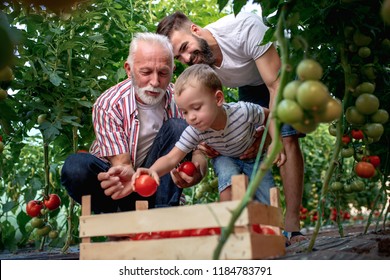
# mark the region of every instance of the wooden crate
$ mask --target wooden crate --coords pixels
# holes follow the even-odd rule
[[[236,209],[241,200],[186,206],[182,206],[105,214],[91,215],[90,202],[90,196],[84,196],[82,202],[82,214],[80,218],[80,236],[82,240],[80,247],[80,259],[96,259],[113,260],[136,259],[196,259],[201,260],[212,259],[214,250],[217,246],[219,235],[199,236],[143,240],[134,240],[95,242],[91,242],[91,237],[104,236],[127,236],[136,233],[181,230],[199,228],[223,227],[229,224],[232,210]],[[268,259],[277,257],[285,254],[285,239],[281,232],[283,225],[283,217],[281,208],[273,206],[279,204],[279,194],[276,187],[271,192],[271,207],[257,202],[250,202],[235,224],[235,232],[231,234],[222,251],[219,259]],[[232,177],[233,199],[241,198],[247,185],[247,178],[244,174]],[[277,235],[266,235],[255,233],[251,230],[253,224],[272,226]]]

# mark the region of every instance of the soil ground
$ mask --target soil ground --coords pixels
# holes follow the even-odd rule
[[[355,225],[351,226],[344,226],[344,237],[340,237],[338,229],[334,227],[321,229],[315,241],[314,247],[311,252],[306,252],[312,236],[312,230],[306,231],[307,240],[291,245],[286,248],[286,255],[276,259],[287,260],[380,260],[390,259],[390,224],[385,228],[381,227],[380,231],[375,229],[374,225],[370,227],[367,234],[363,234],[364,230],[364,225]],[[47,249],[44,251],[40,251],[28,249],[21,250],[16,253],[8,253],[4,252],[0,253],[0,260],[79,260],[79,251],[78,246],[69,248],[68,253],[63,253],[58,249]]]

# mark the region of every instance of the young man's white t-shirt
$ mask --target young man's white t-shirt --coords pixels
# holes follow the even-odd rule
[[[246,12],[240,12],[237,16],[231,15],[226,16],[204,27],[209,30],[217,41],[222,52],[223,59],[220,67],[215,67],[215,70],[221,80],[223,85],[229,87],[237,87],[249,85],[254,86],[260,85],[264,83],[258,71],[255,60],[264,54],[272,44],[260,45],[268,28],[262,21],[260,17],[255,14]]]

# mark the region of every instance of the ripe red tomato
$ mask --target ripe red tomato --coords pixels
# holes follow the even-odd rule
[[[358,162],[355,166],[355,172],[357,175],[358,176],[362,178],[370,178],[374,176],[375,174],[375,168],[372,163],[362,161],[360,162]]]
[[[56,194],[51,194],[48,196],[49,197],[44,199],[44,204],[46,208],[50,210],[54,210],[58,208],[60,206],[61,202],[61,201],[60,197]]]
[[[252,231],[256,233],[261,234],[263,233],[262,228],[259,224],[253,224],[252,227]]]
[[[156,182],[150,175],[146,174],[141,174],[135,181],[135,192],[144,197],[148,197],[152,195],[156,192],[158,186]]]
[[[356,139],[357,140],[363,139],[364,137],[363,131],[362,130],[358,130],[354,129],[351,132],[352,138]]]
[[[32,200],[28,202],[26,206],[26,210],[27,214],[31,217],[36,217],[40,215],[41,214],[41,210],[43,207],[43,205],[41,201],[36,200]]]
[[[179,173],[180,172],[184,172],[185,173],[189,176],[193,176],[196,170],[196,166],[191,162],[189,161],[185,161],[187,162],[183,162],[178,168]]]
[[[343,137],[342,135],[342,142],[346,145],[350,143],[351,139],[348,135],[344,135]]]
[[[274,235],[276,234],[274,230],[272,228],[266,227],[262,227],[262,233],[268,235]]]
[[[380,157],[375,155],[371,156],[364,156],[362,159],[362,161],[365,161],[371,163],[375,168],[379,166],[380,164]]]

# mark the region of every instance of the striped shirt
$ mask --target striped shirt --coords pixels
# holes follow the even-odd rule
[[[217,130],[209,129],[205,131],[200,131],[191,126],[187,127],[176,144],[176,147],[186,153],[187,153],[196,148],[199,143],[204,142],[224,156],[237,157],[241,156],[245,150],[251,146],[255,140],[254,136],[256,132],[257,127],[264,124],[265,117],[263,108],[259,105],[241,101],[236,103],[228,103],[223,105],[227,116],[227,121],[225,129],[216,131]]]
[[[130,153],[130,158],[133,165],[135,165],[137,157],[137,150],[140,126],[134,88],[131,79],[127,79],[105,91],[96,101],[93,106],[92,117],[96,138],[90,149],[90,153],[106,161],[105,157],[109,156],[113,156],[125,153]],[[173,84],[169,84],[166,92],[164,121],[170,118],[184,118],[174,102],[173,93]]]

